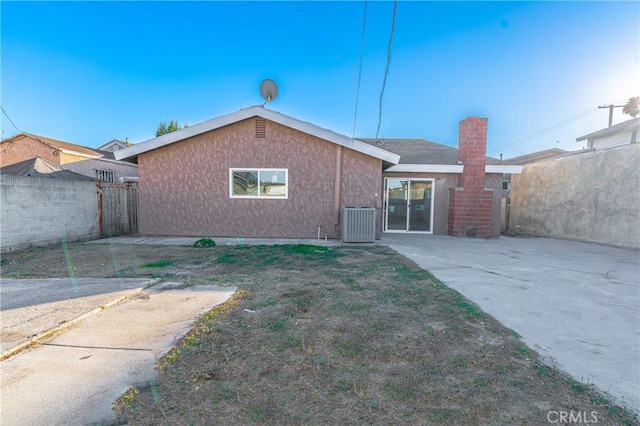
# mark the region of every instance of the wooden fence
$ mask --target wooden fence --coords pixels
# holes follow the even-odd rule
[[[106,238],[120,235],[137,233],[138,229],[137,213],[138,195],[138,190],[137,183],[113,184],[98,181],[98,210],[101,236]]]

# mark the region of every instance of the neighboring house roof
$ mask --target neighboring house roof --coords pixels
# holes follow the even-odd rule
[[[519,165],[523,165],[536,162],[542,161],[561,156],[568,153],[569,151],[557,148],[550,148],[552,149],[543,150],[508,159],[503,160],[503,164]]]
[[[0,168],[0,174],[19,176],[27,176],[45,178],[72,180],[94,181],[97,180],[87,176],[73,172],[51,162],[39,157],[34,157],[34,158]]]
[[[9,143],[24,138],[30,138],[40,142],[62,152],[79,156],[90,158],[99,158],[104,155],[102,152],[86,147],[41,136],[24,132],[3,140],[1,143]]]
[[[423,139],[385,139],[358,138],[362,141],[400,155],[399,163],[384,170],[390,172],[428,172],[451,173],[462,173],[463,165],[458,162],[458,149],[453,147],[433,142]],[[486,165],[485,169],[487,173],[520,173],[521,168],[503,164],[500,160],[490,157],[486,157]]]
[[[354,150],[392,164],[398,164],[400,156],[391,152],[356,139],[351,138],[303,121],[293,118],[272,110],[266,109],[261,106],[254,106],[223,116],[219,117],[154,138],[115,152],[115,158],[119,160],[132,159],[143,153],[210,131],[254,117],[260,117],[314,136],[319,138]]]
[[[116,139],[114,139],[97,148],[97,150],[104,151],[112,152],[118,150],[123,149],[132,145],[132,144],[127,141],[123,141]]]
[[[118,163],[115,158],[114,152],[91,148],[42,136],[24,132],[0,141],[1,144],[10,143],[15,142],[24,138],[30,138],[46,145],[53,149],[64,153],[96,160]],[[128,162],[127,165],[136,165]]]
[[[580,137],[575,140],[579,142],[586,140],[591,140],[600,139],[624,133],[639,132],[640,130],[640,117],[638,117],[612,126]]]

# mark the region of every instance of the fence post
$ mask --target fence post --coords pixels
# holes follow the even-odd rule
[[[104,236],[103,221],[102,197],[102,193],[101,182],[99,179],[96,183],[98,198],[98,220],[99,224],[100,236],[102,237]]]

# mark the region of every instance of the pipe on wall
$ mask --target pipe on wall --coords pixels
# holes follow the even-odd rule
[[[334,225],[339,225],[340,203],[341,177],[341,166],[342,146],[338,145],[336,147],[336,163],[335,167],[334,188]]]

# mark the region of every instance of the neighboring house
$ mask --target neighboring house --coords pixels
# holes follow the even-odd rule
[[[158,137],[115,152],[115,159],[137,163],[140,171],[138,232],[143,235],[312,238],[319,236],[340,237],[341,213],[343,207],[372,207],[378,210],[378,231],[434,233],[459,235],[498,236],[500,231],[500,191],[503,172],[519,173],[521,166],[503,166],[486,157],[486,119],[474,117],[463,120],[460,125],[460,150],[422,140],[388,139],[381,141],[353,139],[262,107],[255,106]]]
[[[640,117],[638,117],[586,135],[576,139],[577,142],[587,141],[587,149],[605,149],[639,142],[640,124]]]
[[[26,176],[44,178],[71,180],[91,181],[95,181],[98,179],[93,178],[68,170],[63,167],[46,160],[39,157],[36,157],[31,159],[5,166],[0,168],[0,174],[18,176]]]
[[[101,151],[115,152],[115,151],[126,148],[132,145],[132,144],[128,142],[128,138],[127,137],[127,141],[123,141],[116,139],[114,139],[99,147],[97,149]]]
[[[133,180],[137,179],[138,174],[136,165],[126,162],[116,161],[112,152],[103,151],[28,133],[21,133],[0,142],[0,167],[6,166],[39,157],[54,164],[62,166],[66,169],[105,182],[119,182],[125,180]]]
[[[502,160],[501,164],[510,165],[519,165],[523,166],[527,164],[543,161],[558,157],[570,153],[568,151],[557,148],[550,148],[552,149],[543,150],[508,159]],[[502,194],[505,198],[509,196],[511,188],[511,174],[505,174],[503,179]]]
[[[503,160],[501,164],[519,165],[523,165],[536,162],[542,161],[560,156],[570,152],[565,150],[557,148],[545,149],[547,150],[538,151],[520,156],[507,159]]]

